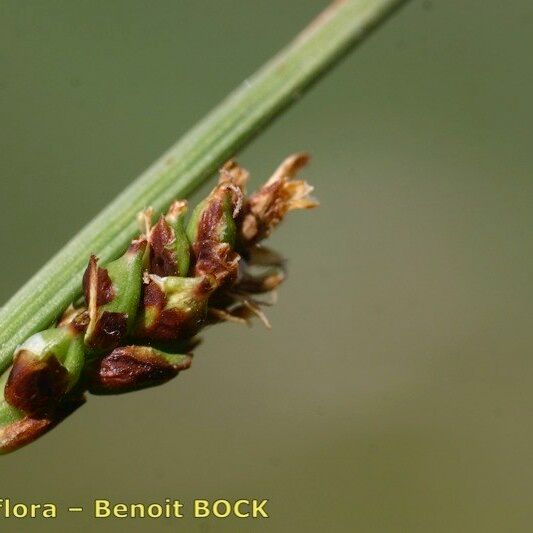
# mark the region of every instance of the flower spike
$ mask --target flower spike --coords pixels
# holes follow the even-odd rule
[[[153,209],[145,209],[138,217],[141,233],[121,257],[104,265],[92,254],[83,278],[84,300],[77,300],[67,308],[56,324],[30,337],[17,348],[11,368],[0,376],[0,453],[10,452],[38,438],[85,402],[85,391],[95,394],[118,394],[163,384],[191,366],[193,349],[199,342],[197,335],[204,327],[221,322],[248,324],[256,317],[269,329],[270,323],[262,308],[276,302],[276,290],[286,277],[285,259],[261,244],[290,210],[315,207],[317,203],[310,195],[312,188],[305,181],[294,178],[309,158],[304,154],[295,154],[284,161],[263,187],[247,198],[245,189],[250,174],[232,159],[220,169],[218,183],[209,194],[193,211],[187,224],[187,201],[177,199],[153,226]]]

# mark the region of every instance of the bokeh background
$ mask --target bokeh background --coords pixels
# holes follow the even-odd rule
[[[207,331],[191,370],[164,387],[115,398],[91,398],[85,407],[40,441],[0,461],[0,497],[30,503],[55,502],[60,506],[61,518],[47,521],[0,521],[1,531],[180,531],[491,532],[531,530],[533,473],[532,250],[533,205],[532,100],[533,5],[527,0],[414,1],[383,27],[241,154],[238,159],[253,172],[253,185],[265,179],[281,158],[294,150],[310,150],[314,160],[306,173],[323,205],[315,212],[293,214],[271,242],[290,258],[290,278],[280,292],[280,303],[269,312],[273,331],[224,326]],[[109,1],[3,0],[0,4],[0,193],[1,225],[0,300],[4,301],[115,195],[224,96],[282,46],[327,3],[314,0]],[[182,499],[188,507],[193,498],[270,498],[268,521],[197,520],[91,520],[90,513],[67,515],[65,506],[82,505],[89,509],[94,498],[109,498],[117,502],[154,502],[167,497]]]

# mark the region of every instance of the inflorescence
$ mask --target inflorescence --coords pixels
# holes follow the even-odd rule
[[[9,452],[35,440],[84,403],[86,391],[95,394],[117,394],[165,383],[192,364],[191,351],[199,342],[196,336],[204,326],[224,321],[247,323],[256,315],[268,326],[268,321],[260,306],[271,303],[257,297],[275,296],[275,289],[285,278],[284,259],[261,244],[289,210],[315,207],[318,203],[310,197],[312,186],[294,177],[309,159],[302,153],[289,156],[258,191],[247,197],[245,187],[250,174],[232,160],[221,167],[218,183],[208,196],[195,208],[186,222],[187,202],[179,199],[153,224],[153,211],[149,208],[139,215],[141,233],[120,258],[101,267],[96,256],[91,256],[83,278],[83,297],[72,304],[52,327],[31,336],[16,349],[12,366],[0,378],[0,453]]]

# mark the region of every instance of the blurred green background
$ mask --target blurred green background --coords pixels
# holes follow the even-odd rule
[[[532,251],[533,164],[531,126],[533,107],[533,6],[530,1],[429,0],[409,4],[241,154],[238,159],[253,172],[253,186],[265,179],[284,155],[305,148],[314,158],[306,173],[323,205],[315,212],[293,214],[271,242],[290,258],[290,278],[280,292],[280,303],[269,312],[273,330],[225,325],[206,332],[192,369],[164,387],[115,398],[91,398],[84,408],[35,444],[0,460],[0,497],[29,503],[53,501],[61,507],[58,521],[0,520],[0,531],[157,531],[522,532],[531,531],[533,474]],[[3,0],[0,4],[0,206],[2,210],[0,300],[4,301],[114,196],[225,95],[282,46],[327,3],[313,0],[109,1]],[[188,507],[193,498],[270,498],[268,521],[197,520],[91,520],[90,513],[67,515],[65,506],[82,505],[89,509],[94,498],[147,503],[167,497],[183,499]]]

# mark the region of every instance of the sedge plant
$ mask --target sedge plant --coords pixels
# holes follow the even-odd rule
[[[289,210],[316,206],[309,185],[294,177],[307,161],[306,154],[296,154],[286,159],[262,188],[250,196],[246,195],[247,172],[231,160],[220,168],[218,185],[189,215],[185,198],[229,158],[249,141],[401,5],[406,0],[337,0],[315,19],[296,39],[238,88],[82,229],[0,309],[0,452],[11,451],[36,439],[83,403],[86,391],[98,394],[120,393],[163,383],[190,366],[197,333],[206,325],[222,321],[246,322],[254,315],[267,322],[257,295],[272,293],[284,278],[283,259],[261,244]]]

